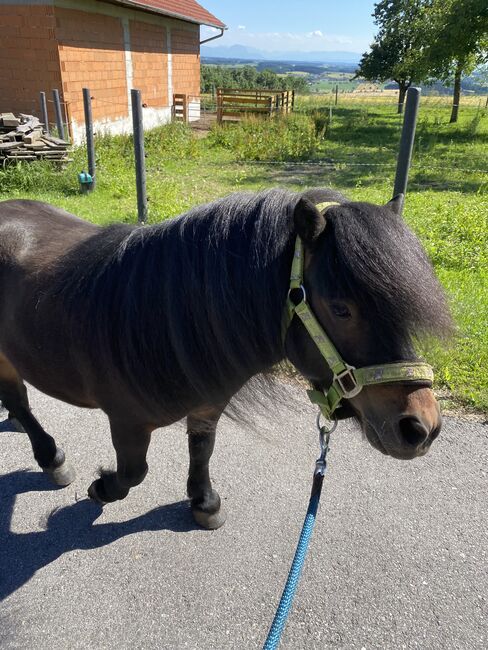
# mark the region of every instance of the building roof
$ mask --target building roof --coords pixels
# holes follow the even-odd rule
[[[136,9],[160,14],[177,18],[191,22],[221,28],[225,28],[225,24],[208,11],[194,0],[104,0],[113,4],[122,5]]]

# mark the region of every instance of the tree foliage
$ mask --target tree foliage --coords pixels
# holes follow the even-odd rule
[[[303,93],[308,91],[307,78],[303,76],[289,75],[281,76],[270,70],[266,69],[259,71],[254,66],[229,67],[231,66],[203,65],[201,69],[201,89],[202,93],[212,93],[217,87],[242,89],[293,90]]]
[[[461,78],[471,73],[478,65],[488,62],[488,5],[486,0],[430,0],[426,5],[426,19],[422,22],[425,35],[425,45],[422,50],[418,63],[424,77],[429,78],[440,79],[445,82],[453,82],[454,88],[451,122],[457,122],[461,93]]]
[[[461,61],[463,74],[470,74],[475,67],[488,61],[488,3],[484,0],[430,0],[426,5],[424,13],[424,26],[425,42],[419,61],[423,75],[437,78],[446,81],[452,79],[457,65]]]
[[[382,0],[376,4],[373,16],[379,30],[369,52],[363,54],[357,73],[370,81],[385,81],[392,78],[400,87],[399,109],[408,86],[413,84],[439,78],[445,82],[454,81],[454,103],[456,110],[459,105],[461,76],[470,74],[477,65],[487,61],[488,29],[488,5],[486,0]]]
[[[422,35],[418,30],[412,29],[412,24],[417,24],[425,6],[425,0],[382,0],[376,4],[373,15],[374,21],[378,28],[378,32],[369,52],[364,53],[358,67],[357,74],[371,81],[385,81],[392,79],[398,83],[400,91],[399,100],[399,112],[401,112],[406,91],[413,82],[421,82],[417,59],[422,44]]]

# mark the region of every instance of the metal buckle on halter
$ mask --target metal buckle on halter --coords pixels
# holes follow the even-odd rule
[[[301,302],[307,302],[307,298],[306,291],[302,283],[299,287],[293,287],[289,289],[288,294],[288,299],[295,307],[299,305]],[[302,294],[302,295],[301,299],[296,302],[293,300],[291,296],[292,292],[299,291],[297,290],[301,290]]]
[[[356,368],[345,363],[346,369],[338,375],[334,375],[334,382],[337,382],[343,394],[343,397],[348,399],[353,397],[357,395],[362,389],[362,385],[358,383],[353,373]],[[350,383],[348,388],[347,383]]]

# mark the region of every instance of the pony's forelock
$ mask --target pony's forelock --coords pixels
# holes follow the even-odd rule
[[[417,237],[407,226],[403,218],[387,208],[364,203],[346,203],[328,210],[324,247],[328,252],[323,261],[326,276],[335,278],[333,282],[327,282],[325,288],[330,297],[342,297],[352,299],[367,317],[371,316],[388,328],[416,337],[423,334],[448,335],[452,330],[452,322],[444,291],[435,275],[431,264]]]

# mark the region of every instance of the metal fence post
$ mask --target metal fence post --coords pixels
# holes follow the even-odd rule
[[[54,104],[56,117],[56,121],[59,139],[65,140],[65,134],[63,122],[59,92],[57,89],[53,89],[52,93],[53,95]]]
[[[95,187],[96,179],[95,181],[96,166],[94,142],[91,96],[88,88],[83,88],[83,98],[86,133],[87,156],[88,160],[88,172],[92,178],[92,182],[89,186],[88,191],[92,191]]]
[[[47,107],[46,92],[40,92],[40,96],[41,118],[44,125],[44,130],[48,135],[50,132],[49,127],[49,123]]]
[[[138,215],[139,223],[145,223],[148,215],[146,187],[145,152],[144,147],[144,136],[142,112],[141,91],[132,88],[131,93],[134,144],[136,175]]]
[[[408,175],[411,162],[420,98],[421,89],[416,87],[410,87],[407,92],[406,99],[406,104],[399,150],[393,194],[394,197],[401,193],[405,196],[407,187]]]

